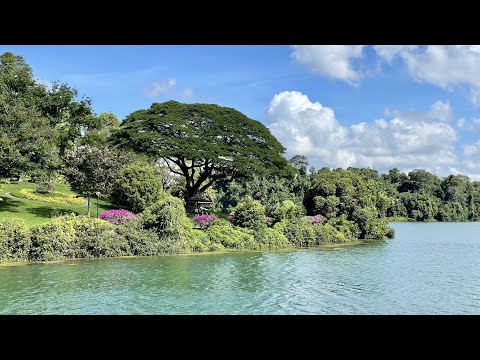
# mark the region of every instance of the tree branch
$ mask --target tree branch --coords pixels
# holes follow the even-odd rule
[[[171,161],[172,160],[166,157],[164,159],[166,160],[166,161],[165,161],[170,171],[181,176],[184,176],[184,174],[183,174],[172,169],[172,168],[167,160],[168,159],[169,160]]]

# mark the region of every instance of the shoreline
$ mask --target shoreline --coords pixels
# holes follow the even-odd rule
[[[69,261],[90,260],[100,260],[123,259],[129,259],[150,258],[170,256],[201,256],[218,255],[244,253],[260,253],[283,252],[290,252],[308,250],[316,250],[333,251],[340,247],[345,247],[363,245],[373,242],[384,241],[385,239],[381,240],[357,240],[346,243],[336,243],[307,247],[288,247],[280,249],[245,250],[235,250],[213,251],[199,252],[177,253],[170,253],[154,255],[132,255],[128,256],[106,257],[71,258],[59,260],[45,261],[27,261],[5,262],[0,262],[0,268],[5,267],[15,267],[44,264],[61,264]]]

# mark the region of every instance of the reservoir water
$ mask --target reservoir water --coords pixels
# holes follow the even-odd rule
[[[396,239],[372,242],[360,245],[290,251],[161,256],[156,257],[83,260],[0,267],[0,314],[480,314],[480,223],[393,223],[396,233]]]

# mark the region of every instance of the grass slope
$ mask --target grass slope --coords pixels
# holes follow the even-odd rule
[[[0,184],[0,198],[4,199],[0,203],[0,220],[19,218],[24,220],[28,226],[36,225],[48,222],[56,211],[75,212],[81,214],[87,214],[87,205],[71,205],[53,204],[21,198],[20,189],[36,189],[37,184],[29,183],[20,183],[18,184]],[[110,209],[119,208],[107,200],[99,200],[99,214],[104,211]],[[59,184],[56,188],[59,192],[73,194],[68,184]],[[91,199],[91,215],[96,217],[96,199]],[[9,193],[19,199],[11,199],[4,194]]]

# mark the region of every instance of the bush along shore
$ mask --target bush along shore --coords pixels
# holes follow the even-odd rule
[[[164,254],[248,250],[266,250],[293,247],[303,247],[337,243],[347,243],[356,240],[362,231],[357,224],[342,217],[328,221],[320,216],[307,217],[301,215],[300,208],[285,202],[277,208],[275,219],[265,218],[265,209],[260,203],[248,197],[234,208],[228,221],[214,216],[200,218],[201,228],[194,227],[194,223],[186,214],[182,200],[166,194],[139,214],[124,210],[112,210],[104,212],[97,218],[72,214],[54,218],[48,223],[28,228],[22,220],[12,220],[0,221],[0,262],[45,261],[55,261],[67,259],[80,258],[159,255]],[[375,237],[382,238],[393,235],[393,230],[384,222],[380,221],[377,225]]]

